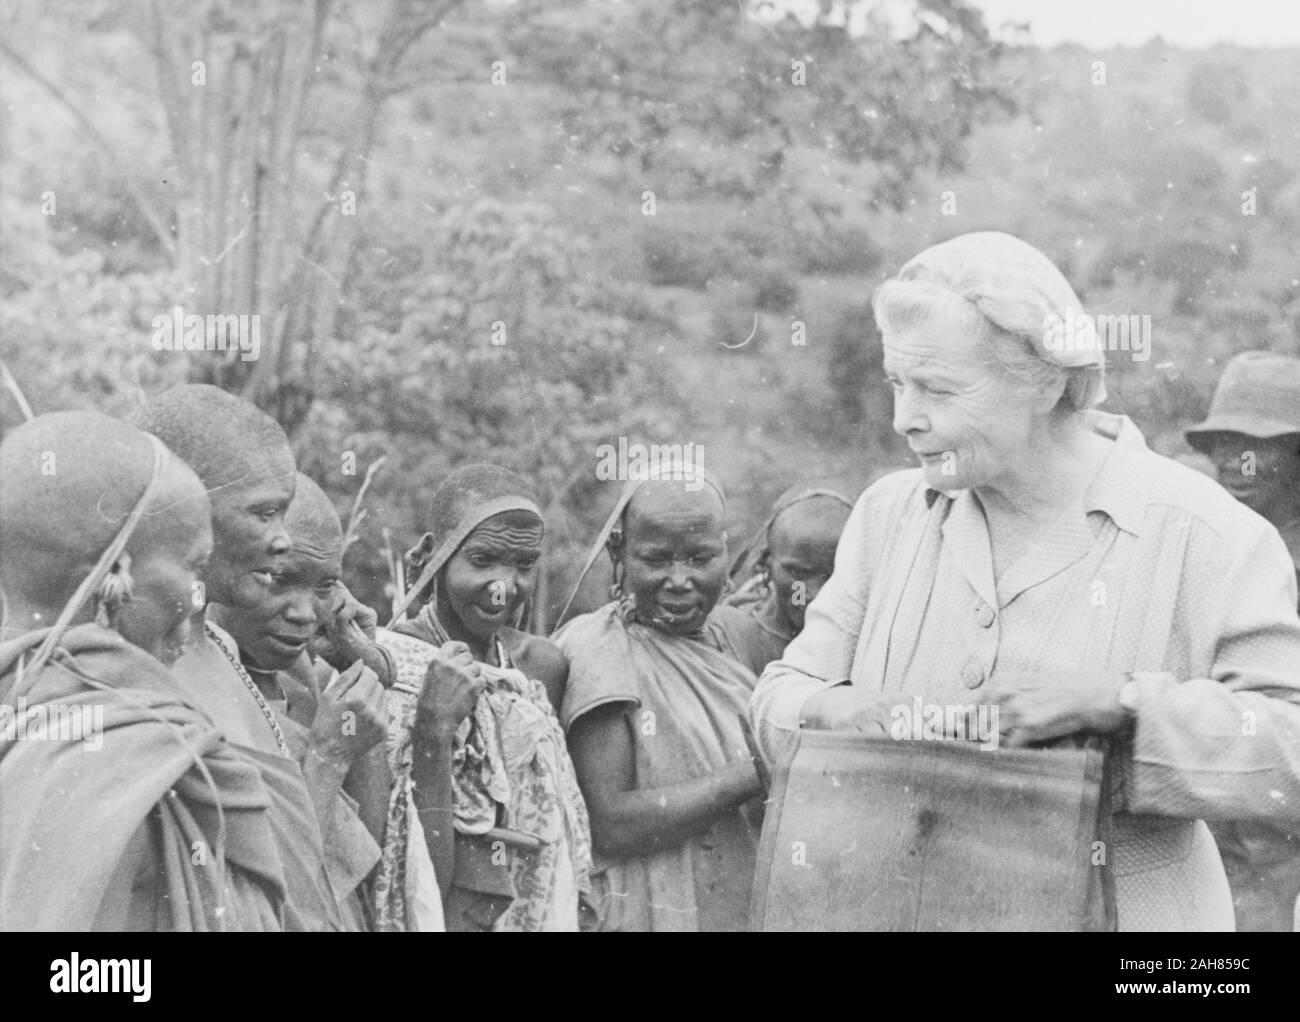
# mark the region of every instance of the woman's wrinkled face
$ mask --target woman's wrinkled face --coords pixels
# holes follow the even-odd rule
[[[626,510],[621,561],[624,567],[624,590],[632,596],[638,619],[664,632],[683,635],[699,631],[720,597],[727,578],[726,536],[723,526],[724,509],[717,493],[707,485],[691,493],[681,482],[658,480],[642,485]]]
[[[331,608],[341,576],[342,548],[324,549],[305,538],[295,537],[294,548],[281,559],[260,601],[252,607],[222,606],[219,621],[236,641],[244,659],[259,669],[270,671],[288,669],[308,646]]]
[[[544,533],[543,523],[536,515],[526,511],[509,511],[495,515],[476,526],[449,561],[441,573],[438,614],[453,635],[464,635],[480,642],[490,641],[502,627],[511,621],[534,588]]]
[[[959,327],[941,315],[930,322],[883,333],[884,367],[894,394],[893,426],[920,460],[926,483],[933,488],[946,491],[995,485],[1008,474],[1014,476],[1030,453],[1035,418],[1033,402],[989,361],[984,342],[976,332]]]
[[[212,490],[214,550],[205,579],[208,600],[234,607],[252,608],[260,603],[291,544],[283,519],[295,492],[296,478],[291,456],[286,448],[273,471],[247,483]]]
[[[114,628],[124,638],[168,666],[177,661],[190,637],[191,619],[195,611],[199,579],[206,568],[213,545],[210,504],[200,482],[187,467],[173,462],[155,505],[166,509],[145,516],[127,547],[131,555],[132,598],[123,604],[113,620]]]
[[[1209,455],[1215,466],[1219,483],[1235,498],[1266,518],[1292,515],[1300,501],[1300,435],[1292,434],[1270,438],[1259,438],[1236,432],[1221,432],[1209,435]]]

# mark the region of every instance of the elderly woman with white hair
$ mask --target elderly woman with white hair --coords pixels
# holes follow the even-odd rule
[[[1093,409],[1105,396],[1102,354],[1094,336],[1062,337],[1060,323],[1080,322],[1081,306],[1069,283],[1041,252],[1006,233],[982,232],[960,236],[922,251],[879,289],[872,305],[883,336],[884,366],[894,392],[894,424],[921,464],[880,479],[859,498],[837,550],[834,574],[807,611],[805,629],[763,674],[750,708],[764,758],[777,759],[800,727],[888,734],[891,707],[919,696],[935,704],[995,704],[1006,744],[1022,745],[1084,732],[1111,736],[1118,775],[1113,798],[1112,859],[1119,929],[1216,930],[1233,928],[1233,909],[1222,865],[1204,819],[1300,819],[1300,630],[1292,565],[1277,531],[1203,475],[1152,452],[1130,419]]]

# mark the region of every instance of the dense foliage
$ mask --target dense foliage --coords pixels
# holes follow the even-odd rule
[[[596,445],[618,440],[699,445],[731,490],[736,534],[753,527],[767,501],[801,475],[837,475],[856,485],[907,459],[892,435],[868,300],[874,284],[921,246],[965,230],[996,227],[1022,235],[1059,261],[1090,310],[1151,316],[1152,358],[1111,360],[1112,408],[1133,415],[1159,449],[1185,454],[1178,430],[1202,411],[1223,360],[1248,347],[1300,352],[1300,63],[1290,51],[1179,51],[1160,43],[1109,53],[997,45],[961,0],[917,1],[901,24],[870,20],[870,4],[827,5],[820,20],[781,19],[778,7],[653,0],[486,3],[211,2],[182,7],[104,0],[93,4],[14,5],[0,27],[0,352],[38,411],[84,405],[125,413],[141,396],[186,378],[214,380],[259,401],[291,430],[301,464],[349,510],[368,466],[384,455],[348,565],[364,598],[385,605],[384,534],[398,548],[414,540],[430,493],[446,469],[469,460],[497,460],[533,477],[548,508],[551,541],[542,604],[554,608],[612,496],[595,475]],[[150,324],[178,303],[197,313],[260,313],[266,349],[257,363],[151,349]],[[0,424],[13,425],[19,413],[0,395]]]

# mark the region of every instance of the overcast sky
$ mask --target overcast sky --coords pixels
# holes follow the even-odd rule
[[[1173,45],[1201,48],[1222,41],[1251,46],[1300,45],[1300,2],[1296,0],[972,0],[973,5],[983,9],[990,27],[996,29],[1006,19],[1030,21],[1032,41],[1048,47],[1069,40],[1095,49],[1119,45],[1138,46],[1157,34]]]

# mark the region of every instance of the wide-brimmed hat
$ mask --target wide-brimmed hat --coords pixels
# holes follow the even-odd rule
[[[1208,452],[1210,433],[1234,432],[1261,439],[1300,432],[1300,359],[1269,351],[1249,351],[1238,354],[1228,362],[1216,388],[1206,421],[1184,431],[1188,442],[1202,452]]]

